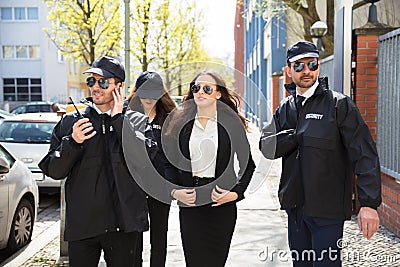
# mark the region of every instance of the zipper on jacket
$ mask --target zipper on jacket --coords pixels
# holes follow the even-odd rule
[[[103,113],[102,118],[102,126],[101,124],[102,128],[102,132],[104,136],[106,133],[106,129],[104,117],[105,117]]]

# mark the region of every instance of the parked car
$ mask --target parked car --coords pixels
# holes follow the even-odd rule
[[[46,155],[49,149],[53,129],[60,119],[57,113],[29,113],[16,115],[11,118],[3,120],[3,122],[0,126],[0,143],[10,151],[14,155],[27,165],[38,185],[41,192],[46,193],[59,192],[61,181],[52,179],[44,175],[38,166],[38,164],[42,158]]]
[[[4,119],[12,117],[14,114],[8,113],[7,111],[0,109],[0,124],[2,123]]]
[[[14,252],[29,243],[31,239],[38,206],[39,198],[38,188],[29,169],[22,162],[17,159],[2,146],[0,144],[0,232],[0,249],[7,248],[10,252]]]
[[[14,116],[15,114],[10,113],[4,110],[0,109],[0,120],[1,120]]]
[[[10,112],[13,114],[33,113],[44,112],[55,112],[60,111],[60,107],[57,103],[47,102],[30,102],[16,107]]]

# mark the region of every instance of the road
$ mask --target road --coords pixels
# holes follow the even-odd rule
[[[32,240],[36,236],[43,231],[44,225],[48,223],[48,219],[47,214],[60,214],[53,212],[60,208],[60,194],[40,194],[39,199],[39,205],[37,217],[34,227]],[[0,267],[3,262],[7,262],[9,258],[14,258],[25,249],[24,248],[18,251],[13,254],[6,253],[5,249],[0,250]]]

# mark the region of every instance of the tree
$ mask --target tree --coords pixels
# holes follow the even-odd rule
[[[106,54],[113,55],[117,55],[120,50],[120,45],[122,28],[120,18],[119,2],[107,0],[61,0],[57,1],[49,0],[44,0],[49,10],[48,18],[52,23],[52,27],[45,29],[47,35],[66,58],[72,58],[79,62],[84,62],[90,66],[96,58]]]
[[[196,9],[195,1],[191,6],[182,6],[182,3],[178,4],[171,4],[170,0],[163,0],[163,3],[158,7],[157,14],[157,19],[159,25],[156,29],[156,41],[157,63],[161,68],[165,70],[165,83],[168,88],[177,88],[177,94],[182,96],[182,84],[184,77],[182,77],[182,66],[186,74],[192,73],[198,70],[191,71],[187,68],[192,68],[193,64],[185,64],[196,61],[206,61],[210,59],[205,51],[201,46],[201,34],[204,29],[200,20],[202,12]]]
[[[258,1],[249,1],[255,5],[252,8],[260,15],[266,12],[269,17],[276,16],[280,16],[284,12],[291,11],[297,13],[302,20],[300,24],[295,18],[291,17],[287,21],[289,29],[299,30],[298,25],[302,25],[301,38],[305,40],[312,41],[312,37],[310,33],[310,27],[316,22],[321,20],[320,16],[317,10],[317,0],[262,0]],[[331,14],[326,16],[326,23],[328,27],[328,32],[322,39],[322,43],[324,50],[323,57],[333,54],[334,50],[334,15],[334,0],[326,0],[326,14]],[[353,5],[353,9],[359,8],[369,2],[363,0]]]
[[[153,19],[151,17],[151,10],[154,0],[133,0],[133,8],[130,9],[134,11],[130,15],[132,23],[131,31],[132,30],[134,34],[130,36],[133,40],[131,43],[131,50],[134,57],[141,65],[142,72],[148,70],[148,66],[153,60],[152,54],[151,39],[149,36],[151,32],[151,24]]]
[[[181,84],[182,78],[180,75],[181,66],[188,62],[210,60],[207,54],[201,46],[200,38],[204,29],[200,20],[201,15],[201,11],[196,9],[195,2],[189,1],[177,3],[169,0],[134,0],[131,17],[132,25],[132,53],[134,57],[140,64],[141,71],[146,71],[151,66],[159,70],[163,70],[165,75],[165,83],[167,88],[177,88],[177,94],[182,95]],[[187,68],[184,73],[188,73]]]

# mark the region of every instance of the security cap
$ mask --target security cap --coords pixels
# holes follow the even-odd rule
[[[299,41],[288,48],[287,53],[287,61],[290,62],[294,62],[300,59],[309,57],[310,58],[319,58],[319,52],[317,48],[313,43],[306,41]]]
[[[120,79],[125,82],[125,70],[123,66],[120,61],[116,58],[112,56],[103,56],[94,61],[90,69],[87,70],[83,73],[94,73],[102,76],[105,78],[111,78],[115,77]]]

